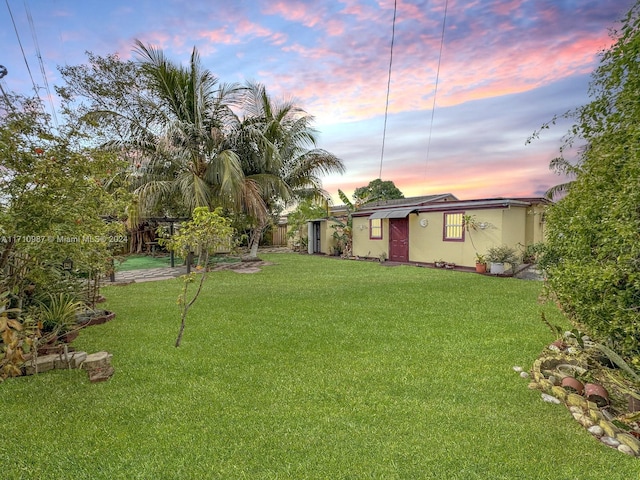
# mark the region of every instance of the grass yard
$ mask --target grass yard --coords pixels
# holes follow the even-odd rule
[[[116,374],[106,383],[90,384],[84,371],[59,371],[9,380],[0,385],[1,431],[0,468],[4,479],[370,479],[634,479],[640,477],[640,462],[600,444],[573,420],[566,407],[544,403],[511,368],[516,364],[528,368],[553,336],[540,320],[541,309],[553,323],[562,322],[555,307],[537,303],[541,283],[406,266],[386,268],[374,263],[292,254],[263,255],[275,263],[256,274],[239,274],[231,271],[213,272],[189,315],[182,347],[173,347],[180,319],[176,302],[180,280],[109,287],[102,290],[117,317],[112,322],[83,330],[74,345],[90,352],[106,350],[112,353]]]

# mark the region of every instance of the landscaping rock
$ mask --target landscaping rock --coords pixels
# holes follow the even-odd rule
[[[622,445],[623,444],[631,448],[635,455],[640,455],[640,442],[636,438],[631,435],[624,433],[620,433],[616,435],[616,439],[620,441]]]
[[[561,400],[563,400],[566,398],[567,394],[566,390],[559,386],[555,386],[551,387],[551,393],[557,398]]]
[[[98,367],[88,370],[87,370],[90,382],[95,383],[102,382],[108,380],[114,373],[114,368],[110,365],[105,365],[107,366]]]
[[[631,456],[635,456],[636,455],[632,448],[627,445],[623,444],[620,444],[617,448],[617,450],[621,452]]]
[[[89,354],[85,360],[82,364],[82,368],[86,370],[90,370],[108,366],[110,366],[112,355],[105,351]]]
[[[607,436],[611,437],[615,437],[616,433],[616,427],[612,424],[609,422],[605,420],[600,420],[599,424],[602,428]]]
[[[62,353],[56,356],[54,364],[54,369],[61,369],[78,368],[86,360],[87,356],[87,352],[77,352],[73,351],[75,352]]]
[[[600,441],[606,445],[616,448],[620,445],[620,442],[616,439],[612,437],[608,436],[604,436],[600,438]]]
[[[548,403],[556,404],[560,404],[561,402],[559,399],[551,395],[543,393],[541,396],[542,400]]]
[[[55,366],[55,362],[59,355],[53,354],[45,355],[38,356],[35,360],[33,359],[25,363],[25,373],[29,375],[46,372],[46,371],[53,370]]]
[[[591,434],[597,437],[602,437],[604,434],[604,432],[602,428],[598,425],[593,425],[587,429]]]
[[[513,369],[515,372],[519,373],[523,371],[523,368],[520,366],[514,366]]]

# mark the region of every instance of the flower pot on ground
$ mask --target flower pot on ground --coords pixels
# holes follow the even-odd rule
[[[499,274],[503,274],[505,270],[504,263],[500,262],[491,262],[490,265],[490,273],[493,274],[497,275]]]
[[[504,264],[509,264],[512,269],[518,265],[520,261],[519,257],[515,249],[507,245],[498,246],[489,248],[486,255],[486,260],[491,263],[491,274],[503,274],[505,270]]]
[[[609,404],[609,396],[607,391],[603,386],[596,384],[588,383],[584,385],[584,395],[587,400],[595,403],[599,407],[603,407]]]
[[[566,390],[570,392],[574,392],[578,394],[578,395],[582,395],[584,391],[584,385],[580,381],[573,377],[568,376],[563,378],[561,382],[561,386]]]
[[[485,255],[478,253],[476,253],[476,261],[475,265],[477,274],[478,273],[486,273],[487,267],[487,263]]]
[[[77,325],[82,326],[89,326],[102,324],[107,322],[115,318],[115,312],[107,310],[89,310],[77,315],[76,320]]]

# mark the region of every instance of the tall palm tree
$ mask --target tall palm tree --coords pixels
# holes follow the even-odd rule
[[[249,242],[250,256],[256,257],[260,239],[270,220],[285,207],[303,198],[329,198],[328,194],[322,189],[321,175],[335,172],[344,173],[344,166],[341,160],[334,155],[324,150],[316,148],[316,131],[311,127],[313,118],[290,101],[275,102],[268,94],[265,87],[258,83],[248,83],[244,92],[243,117],[237,119],[233,135],[234,149],[239,154],[245,178],[259,186],[259,191],[264,205],[270,216],[257,217],[249,215],[252,225]]]
[[[239,98],[239,87],[235,85],[219,84],[218,79],[209,71],[202,67],[197,50],[193,49],[188,66],[184,67],[167,60],[162,51],[137,40],[135,50],[139,58],[141,71],[148,81],[148,93],[146,100],[151,103],[157,115],[154,131],[147,130],[135,136],[132,142],[141,158],[133,167],[139,171],[137,191],[140,199],[139,205],[143,212],[151,212],[160,206],[179,205],[187,215],[200,206],[243,206],[257,217],[264,215],[264,206],[256,186],[244,178],[242,164],[236,152],[226,147],[225,136],[229,121],[235,118],[230,108]]]

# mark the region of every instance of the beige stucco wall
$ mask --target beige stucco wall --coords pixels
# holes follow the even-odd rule
[[[449,241],[443,241],[443,227],[444,216],[442,212],[425,213],[410,216],[410,232],[409,255],[410,261],[431,263],[437,260],[454,263],[460,266],[474,267],[476,258],[476,253],[485,254],[489,248],[502,245],[508,245],[522,251],[524,245],[532,243],[533,239],[540,235],[540,227],[536,224],[540,216],[527,215],[527,207],[511,207],[500,209],[490,209],[468,210],[465,214],[473,215],[477,224],[484,224],[485,228],[472,229],[465,232],[465,238],[463,242]],[[429,222],[427,227],[422,227],[419,222],[423,217]]]
[[[536,204],[527,209],[526,236],[527,245],[543,242],[545,239],[545,230],[544,213],[546,209],[545,205]]]
[[[373,258],[378,258],[384,253],[388,258],[389,240],[389,224],[385,218],[382,222],[383,232],[382,239],[378,239],[374,240],[370,239],[369,222],[369,217],[353,217],[353,256]]]

